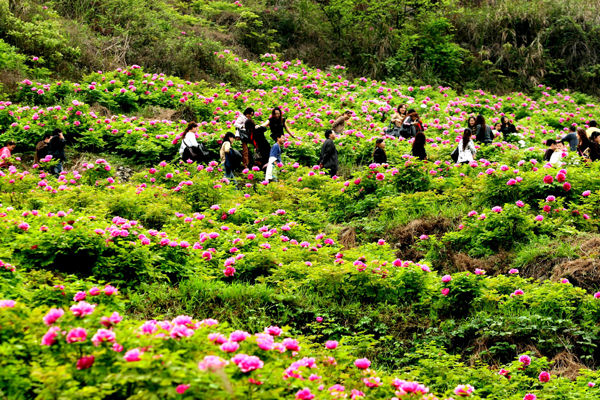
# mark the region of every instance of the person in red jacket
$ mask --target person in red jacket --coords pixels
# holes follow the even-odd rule
[[[0,168],[8,167],[8,166],[12,165],[10,161],[8,160],[11,156],[16,146],[16,142],[10,140],[6,142],[4,147],[0,149]]]

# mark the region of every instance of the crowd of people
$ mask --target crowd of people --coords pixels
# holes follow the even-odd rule
[[[218,155],[206,150],[196,137],[200,126],[195,122],[190,122],[182,133],[179,154],[183,161],[207,162],[219,158],[225,170],[225,177],[234,180],[234,171],[241,167],[247,168],[256,167],[264,171],[267,182],[277,181],[277,167],[281,162],[282,148],[285,141],[285,133],[294,138],[290,125],[279,107],[275,107],[266,121],[258,126],[255,120],[255,110],[247,107],[236,119],[234,123],[235,132],[226,132]],[[475,143],[482,145],[489,145],[497,138],[506,141],[514,141],[520,139],[515,126],[505,115],[492,126],[488,125],[483,115],[469,116],[459,142],[450,157],[456,162],[462,164],[474,161],[477,150]],[[590,121],[587,129],[571,126],[568,133],[558,140],[549,139],[544,142],[548,148],[544,155],[544,161],[554,164],[558,163],[570,152],[574,152],[585,159],[592,161],[600,160],[600,129],[595,121]],[[412,140],[412,155],[421,160],[427,160],[425,126],[416,110],[408,108],[406,104],[400,104],[392,115],[389,128],[385,130],[387,136]],[[66,159],[64,150],[66,141],[62,131],[57,129],[50,134],[45,134],[43,138],[36,146],[34,160],[35,164],[48,163],[50,172],[58,177],[63,169],[63,163]],[[338,154],[335,142],[337,136],[345,131],[345,124],[353,115],[352,111],[347,110],[331,123],[331,128],[325,131],[325,138],[321,148],[318,164],[332,176],[337,175],[339,167]],[[377,138],[372,155],[372,162],[379,164],[388,163],[384,138]],[[17,144],[13,141],[7,141],[4,147],[0,149],[0,168],[10,166],[11,155]],[[241,152],[235,149],[233,145],[237,139],[241,142]],[[273,144],[269,143],[265,135],[268,130]]]

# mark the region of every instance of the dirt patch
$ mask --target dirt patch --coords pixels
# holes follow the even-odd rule
[[[596,258],[583,258],[579,259],[568,261],[553,267],[551,279],[554,281],[559,281],[564,278],[567,278],[574,285],[585,289],[591,291],[598,289],[600,286],[600,259]]]
[[[555,374],[570,379],[575,379],[579,375],[579,371],[586,368],[586,366],[579,362],[576,356],[566,351],[563,351],[555,356],[551,361],[552,368],[550,372],[551,374]]]
[[[537,280],[546,280],[551,279],[554,274],[553,271],[556,266],[572,260],[565,257],[553,258],[551,254],[545,254],[534,258],[532,261],[519,268],[520,274],[521,276],[533,278]]]
[[[386,236],[387,243],[393,243],[393,246],[396,250],[397,257],[404,260],[417,260],[423,258],[424,254],[413,247],[420,235],[427,235],[429,236],[436,235],[440,236],[452,229],[454,224],[451,219],[440,217],[434,218],[416,219],[404,226],[398,227],[389,231]]]
[[[356,247],[356,231],[354,227],[346,227],[341,230],[341,231],[338,238],[339,242],[344,246],[344,249],[350,249]]]
[[[596,237],[589,240],[588,240],[582,244],[580,249],[582,254],[585,256],[590,257],[600,257],[600,237]]]
[[[506,273],[507,265],[509,265],[512,257],[511,253],[504,251],[502,251],[497,254],[484,258],[473,258],[464,253],[449,253],[448,264],[444,267],[453,271],[469,271],[473,272],[477,268],[485,270],[487,275],[494,275]]]
[[[110,111],[107,107],[103,106],[98,103],[94,103],[90,108],[90,110],[100,117],[108,117],[112,116]]]

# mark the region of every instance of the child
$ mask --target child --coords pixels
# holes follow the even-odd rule
[[[265,178],[267,182],[273,181],[277,182],[277,175],[276,170],[274,166],[275,162],[281,163],[281,154],[282,152],[281,147],[284,142],[284,135],[280,135],[276,137],[276,143],[272,147],[270,152],[269,159],[267,166]]]

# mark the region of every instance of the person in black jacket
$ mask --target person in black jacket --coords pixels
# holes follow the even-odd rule
[[[52,168],[52,173],[58,177],[63,170],[63,163],[66,159],[64,150],[66,141],[62,132],[60,129],[55,129],[50,140],[48,144],[48,150],[47,154],[52,156],[52,160],[56,160],[57,162]]]
[[[517,131],[515,125],[511,123],[508,117],[504,116],[502,117],[501,118],[501,123],[500,132],[501,132],[503,136],[503,140],[507,141],[511,141],[511,135],[517,133]]]
[[[553,153],[555,152],[557,148],[557,144],[556,140],[552,139],[548,139],[547,141],[546,139],[546,145],[548,148],[545,153],[544,156],[543,160],[547,162],[549,162],[551,158]]]
[[[423,131],[418,131],[413,142],[412,149],[412,155],[420,159],[420,160],[424,160],[427,159],[427,155],[425,149],[426,139],[425,135]]]
[[[382,164],[387,163],[387,156],[385,150],[385,144],[384,139],[380,138],[379,137],[376,141],[376,146],[373,155],[373,162],[377,164]]]
[[[490,126],[486,125],[485,119],[482,115],[478,115],[476,119],[476,140],[481,143],[486,144],[490,144],[493,140],[493,136],[492,131]]]
[[[322,168],[328,169],[331,177],[337,174],[338,166],[338,154],[334,142],[336,135],[330,128],[325,131],[325,140],[322,146],[321,151],[319,162],[319,166]]]
[[[589,153],[591,162],[592,161],[596,161],[600,160],[600,131],[595,131],[591,133],[590,142],[590,149]]]

